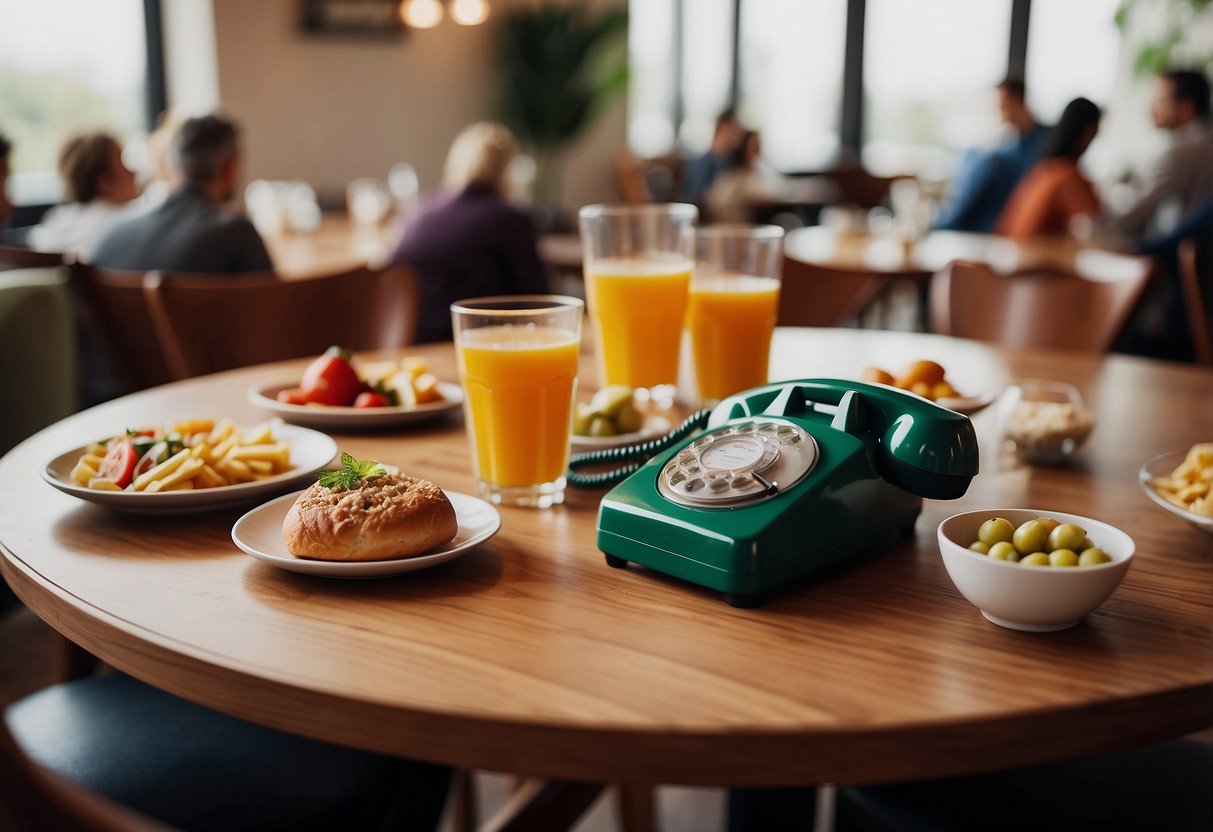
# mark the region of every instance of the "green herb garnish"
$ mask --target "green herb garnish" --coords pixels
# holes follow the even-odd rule
[[[342,468],[335,471],[321,470],[316,472],[319,485],[335,490],[348,490],[356,486],[360,480],[382,475],[387,473],[386,469],[380,464],[372,460],[360,461],[345,452],[341,452]]]

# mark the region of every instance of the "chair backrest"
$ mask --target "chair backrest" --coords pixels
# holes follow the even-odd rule
[[[858,166],[838,168],[823,172],[822,176],[833,180],[837,186],[841,203],[858,205],[863,208],[871,208],[881,205],[887,201],[892,183],[898,177],[885,177],[877,176]]]
[[[25,830],[42,830],[49,832],[151,832],[166,827],[37,768],[16,743],[0,713],[0,829]]]
[[[417,330],[417,282],[412,271],[402,266],[382,270],[360,269],[313,279],[288,281],[262,276],[234,276],[214,277],[152,272],[144,282],[144,297],[172,379],[180,379],[258,363],[316,355],[335,344],[352,349],[388,349],[412,344]]]
[[[1189,323],[1195,361],[1206,366],[1213,366],[1213,331],[1210,326],[1210,296],[1213,292],[1213,252],[1200,250],[1197,240],[1188,240],[1181,244],[1178,254],[1180,286]],[[1213,248],[1206,243],[1205,249]]]
[[[1148,283],[1153,269],[1147,259],[1094,251],[1091,258],[1078,257],[1075,271],[1039,270],[1001,274],[985,264],[954,261],[932,278],[930,289],[931,329],[938,333],[998,343],[1008,347],[1065,349],[1101,353],[1109,350]]]
[[[144,295],[144,272],[109,270],[74,262],[71,267],[72,281],[81,301],[80,310],[84,325],[106,352],[115,371],[135,390],[166,383],[172,379],[160,345]]]
[[[857,317],[887,282],[886,278],[872,274],[826,268],[801,261],[785,255],[777,323],[782,326],[836,326]]]
[[[62,254],[37,251],[24,247],[0,243],[0,271],[15,269],[36,268],[49,268],[64,265],[64,258]]]

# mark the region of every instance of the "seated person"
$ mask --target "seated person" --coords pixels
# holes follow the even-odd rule
[[[1079,169],[1078,161],[1096,134],[1100,118],[1100,109],[1088,99],[1076,98],[1067,105],[1057,125],[1050,131],[1040,160],[1014,190],[996,225],[997,233],[1021,240],[1044,235],[1067,234],[1071,232],[1071,223],[1078,217],[1091,218],[1098,214],[1100,206],[1094,187]]]
[[[122,147],[115,138],[103,131],[77,135],[64,143],[59,155],[59,169],[69,201],[48,211],[39,225],[30,230],[28,240],[30,247],[42,251],[67,253],[82,259],[114,222],[119,220],[139,193],[134,174],[122,161]]]
[[[1039,158],[1048,129],[1038,123],[1026,105],[1024,81],[1008,77],[996,87],[1001,120],[1015,135],[991,150],[968,152],[955,179],[949,199],[944,203],[933,227],[938,230],[949,230],[987,233],[992,231],[999,216],[1016,185]]]
[[[708,191],[718,176],[735,164],[735,157],[745,138],[746,134],[734,110],[730,108],[718,116],[711,145],[705,154],[687,161],[683,168],[681,195],[684,200],[700,206],[704,205]]]
[[[404,217],[399,237],[389,261],[414,267],[420,283],[419,341],[451,340],[452,334],[450,305],[457,300],[485,295],[546,293],[547,276],[537,251],[536,234],[530,218],[506,199],[507,168],[517,152],[517,142],[505,126],[481,121],[462,131],[452,144],[445,165],[445,188],[420,200]]]
[[[713,222],[747,222],[749,218],[749,208],[754,200],[766,194],[767,190],[762,182],[763,172],[758,166],[761,150],[759,134],[753,131],[746,131],[737,147],[729,156],[725,168],[715,179],[704,195],[702,206],[708,218]]]
[[[272,271],[272,263],[262,240],[249,220],[221,207],[233,197],[238,180],[239,160],[236,126],[214,115],[186,120],[173,139],[171,156],[174,169],[179,173],[182,184],[157,207],[139,216],[116,224],[103,236],[89,256],[90,262],[105,268],[133,270],[160,270],[212,274]]]

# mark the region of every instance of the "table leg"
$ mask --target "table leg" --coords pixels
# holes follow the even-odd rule
[[[619,812],[622,832],[656,832],[654,787],[648,784],[620,783],[618,787]]]
[[[605,786],[601,784],[533,779],[524,782],[514,793],[506,805],[480,827],[479,832],[563,832],[573,826],[600,794]]]

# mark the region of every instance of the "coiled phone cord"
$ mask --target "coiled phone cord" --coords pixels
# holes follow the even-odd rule
[[[652,456],[670,447],[706,424],[711,410],[705,408],[692,415],[666,435],[638,444],[592,451],[574,455],[570,460],[566,480],[569,486],[587,489],[594,489],[612,486],[634,473]],[[610,463],[624,462],[636,460],[611,470],[592,474],[576,473],[579,468]]]

